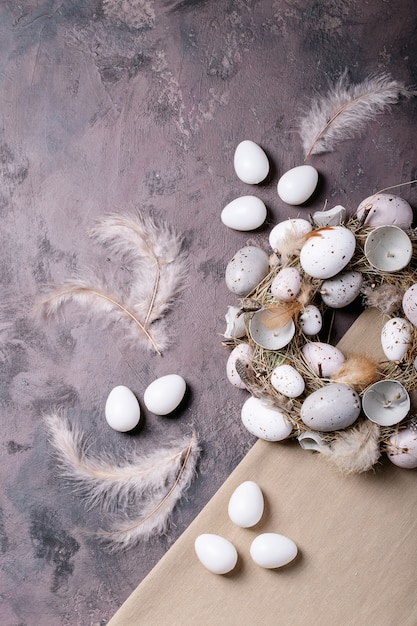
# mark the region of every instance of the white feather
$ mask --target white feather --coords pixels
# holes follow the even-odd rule
[[[380,450],[379,437],[380,433],[379,426],[369,420],[366,419],[351,428],[343,430],[337,432],[334,440],[329,446],[323,446],[320,451],[327,461],[336,466],[344,474],[361,473],[369,470],[375,465],[381,454]]]

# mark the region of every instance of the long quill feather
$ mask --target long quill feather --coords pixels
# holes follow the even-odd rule
[[[93,456],[89,450],[87,441],[80,429],[69,424],[68,420],[57,411],[44,416],[44,420],[50,441],[59,464],[61,475],[71,482],[76,492],[83,496],[87,508],[98,507],[115,515],[113,530],[98,532],[113,549],[129,548],[140,540],[165,531],[174,507],[184,494],[196,472],[196,465],[200,450],[195,435],[171,443],[147,455],[132,453],[125,462],[121,463],[112,455],[105,453],[99,458]],[[133,504],[141,511],[131,519],[130,515]]]
[[[397,103],[400,97],[409,98],[416,95],[416,91],[395,80],[388,74],[370,75],[363,82],[356,84],[350,84],[346,70],[325,96],[318,97],[312,104],[310,110],[300,121],[300,133],[306,159],[310,154],[315,154],[332,151],[339,141],[353,138],[361,133],[367,123],[383,112],[390,105]]]

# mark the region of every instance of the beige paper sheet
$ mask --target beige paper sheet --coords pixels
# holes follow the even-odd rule
[[[239,626],[417,626],[417,492],[415,471],[400,469],[386,461],[374,472],[351,476],[343,476],[327,464],[319,455],[303,450],[294,442],[273,443],[258,441],[195,520],[110,620],[109,626]],[[254,565],[249,554],[250,543],[259,532],[278,532],[292,538],[300,549],[295,561],[280,570],[266,570]],[[232,573],[222,576],[212,574],[204,569],[195,556],[194,541],[199,533],[219,533],[233,542],[239,553],[238,565]],[[264,491],[266,509],[260,524],[250,529],[237,528],[227,516],[227,503],[233,491],[243,480],[255,480]],[[338,344],[346,352],[361,352],[380,355],[379,332],[381,321],[373,311],[366,311]]]

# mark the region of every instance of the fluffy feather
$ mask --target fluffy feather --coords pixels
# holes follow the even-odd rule
[[[378,379],[378,364],[374,360],[362,355],[350,355],[336,372],[332,375],[331,379],[333,382],[346,384],[351,386],[358,390],[363,390]]]
[[[323,446],[320,451],[324,458],[339,469],[343,474],[361,473],[370,470],[376,464],[381,454],[379,442],[379,426],[368,420],[363,420],[355,426],[349,429],[339,431],[335,440],[328,446]]]
[[[87,442],[82,432],[75,426],[70,427],[68,420],[56,411],[44,417],[50,441],[59,464],[62,476],[72,483],[76,491],[84,497],[87,508],[96,507],[116,514],[113,530],[99,532],[112,548],[127,548],[155,533],[161,533],[167,528],[170,516],[176,504],[184,494],[194,476],[200,450],[194,434],[189,438],[174,442],[147,455],[133,452],[124,464],[108,453],[96,458],[89,454]],[[132,508],[132,504],[140,508],[140,513],[132,519],[128,514]]]
[[[261,382],[257,378],[251,365],[241,359],[237,359],[235,365],[236,370],[243,383],[252,396],[262,401],[262,403],[269,408],[282,411],[288,414],[291,410],[292,406],[292,401],[279,393],[272,395],[263,387]]]
[[[306,158],[311,154],[315,154],[332,151],[338,142],[358,136],[367,123],[383,112],[390,105],[397,103],[401,96],[408,98],[416,95],[416,91],[406,87],[403,83],[392,79],[389,74],[371,75],[359,84],[350,84],[346,70],[336,83],[334,87],[330,89],[326,96],[319,97],[312,103],[310,111],[300,120],[300,134]]]
[[[160,219],[156,221],[152,216],[137,212],[134,216],[114,214],[103,217],[90,232],[93,238],[125,262],[133,265],[135,271],[131,294],[138,315],[142,317],[145,326],[164,315],[181,294],[186,284],[188,268],[182,237],[178,236],[166,222]]]
[[[383,284],[376,286],[370,285],[363,288],[362,292],[366,306],[376,308],[389,315],[392,315],[401,309],[404,292],[396,285],[392,284]]]
[[[106,287],[100,283],[97,277],[93,277],[94,282],[81,278],[66,281],[61,287],[54,290],[38,300],[36,309],[41,312],[47,317],[55,316],[64,306],[71,302],[88,309],[89,316],[93,314],[104,317],[107,324],[114,321],[123,322],[130,331],[134,330],[134,338],[142,338],[147,345],[151,345],[159,355],[166,348],[168,340],[164,332],[156,326],[152,328],[152,334],[139,319],[134,307],[130,301],[123,303],[119,297],[110,293]]]

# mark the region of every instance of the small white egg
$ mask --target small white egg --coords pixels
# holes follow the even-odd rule
[[[411,344],[413,333],[412,325],[405,319],[399,317],[395,317],[387,321],[384,325],[381,331],[381,345],[385,355],[389,360],[394,362],[401,361],[407,352]]]
[[[355,251],[356,245],[356,239],[354,234],[347,228],[343,226],[335,226],[325,229],[318,229],[314,231],[301,248],[300,257],[300,262],[303,269],[307,274],[315,278],[325,279],[330,278],[341,272],[351,259]]]
[[[216,534],[204,533],[197,537],[194,544],[195,552],[199,560],[206,569],[215,574],[226,574],[233,570],[236,565],[238,559],[238,555],[235,547],[230,541]]]
[[[304,358],[308,366],[321,378],[330,378],[341,366],[345,360],[343,353],[335,346],[324,342],[310,341],[305,344],[301,350]]]
[[[401,228],[406,229],[410,228],[413,220],[413,211],[408,202],[401,197],[389,194],[380,193],[365,198],[359,205],[357,211],[357,219],[362,220],[365,216],[364,224],[368,226],[374,226],[395,225]]]
[[[282,301],[291,301],[295,299],[300,291],[302,282],[301,274],[295,267],[285,267],[278,272],[271,284],[271,292],[274,297]]]
[[[405,291],[402,302],[402,307],[405,314],[409,321],[415,326],[417,326],[417,284],[414,284]]]
[[[348,385],[336,383],[331,383],[311,393],[304,401],[301,408],[300,416],[304,424],[312,430],[328,432],[346,428],[354,423],[360,414],[361,408],[361,402],[359,397],[355,390]]]
[[[322,300],[326,306],[333,308],[342,308],[352,303],[360,293],[362,285],[362,276],[361,272],[353,271],[345,271],[323,282],[320,291]]]
[[[179,405],[183,399],[186,391],[186,383],[183,377],[177,374],[168,374],[157,379],[148,385],[144,393],[144,403],[148,410],[157,415],[166,415],[173,412]]]
[[[228,505],[228,514],[232,522],[238,526],[244,528],[248,528],[257,524],[260,520],[263,514],[264,508],[264,499],[262,491],[256,482],[248,480],[240,484],[231,495]]]
[[[252,542],[250,548],[250,554],[254,562],[261,567],[268,569],[273,569],[282,567],[294,560],[298,552],[298,548],[294,541],[283,535],[276,533],[269,532],[259,534]]]
[[[273,227],[269,235],[269,243],[272,250],[280,251],[284,242],[289,238],[299,238],[307,234],[312,231],[312,226],[309,221],[301,218],[290,219],[284,220]]]
[[[273,409],[267,406],[259,399],[251,396],[244,403],[241,410],[241,417],[243,425],[251,434],[260,439],[267,441],[281,441],[288,438],[292,431],[292,426],[286,415],[278,409]]]
[[[400,430],[391,436],[387,448],[387,455],[389,460],[395,465],[403,468],[410,469],[417,468],[417,429],[410,427]]]
[[[120,385],[113,388],[108,395],[105,406],[105,418],[110,427],[119,432],[128,432],[138,425],[140,418],[140,407],[137,398],[129,388],[122,385]]]
[[[320,331],[322,327],[322,316],[320,311],[315,305],[309,304],[305,306],[298,319],[299,325],[304,335],[309,336],[317,335]]]
[[[302,165],[291,169],[282,175],[277,184],[277,192],[282,201],[291,205],[300,205],[307,201],[312,195],[317,187],[318,179],[318,171],[313,167],[309,165]]]
[[[223,336],[228,339],[236,338],[240,338],[246,335],[245,315],[244,315],[239,307],[233,306],[228,306],[227,312],[225,316],[226,324],[226,330]]]
[[[251,363],[253,355],[253,348],[247,343],[242,343],[234,347],[228,358],[226,366],[226,372],[228,381],[235,387],[241,389],[245,389],[246,387],[242,381],[236,369],[236,361],[239,360],[247,364]]]
[[[299,396],[304,392],[305,386],[305,382],[301,375],[294,367],[289,364],[282,364],[284,365],[279,365],[272,370],[271,377],[271,385],[280,393],[290,398],[295,398]]]
[[[221,220],[224,225],[232,229],[240,231],[249,231],[257,229],[264,223],[267,216],[267,210],[263,200],[251,195],[247,195],[235,199],[226,205],[221,212]]]
[[[230,291],[239,296],[245,296],[263,280],[269,271],[269,256],[265,251],[255,246],[245,246],[237,251],[234,256],[227,265],[225,275],[226,285]]]
[[[267,156],[261,147],[251,140],[243,140],[236,148],[234,155],[234,167],[236,174],[241,181],[250,184],[257,184],[263,181],[268,176],[269,170],[269,162]]]

